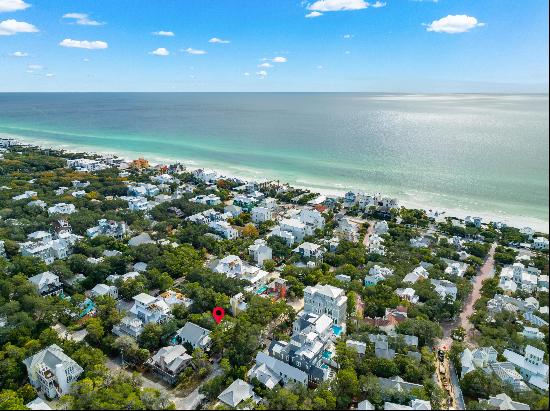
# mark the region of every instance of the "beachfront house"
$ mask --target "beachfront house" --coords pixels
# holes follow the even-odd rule
[[[23,362],[27,369],[27,373],[31,384],[36,390],[42,393],[51,399],[58,398],[70,393],[73,384],[83,372],[83,368],[73,360],[65,354],[59,346],[53,344],[30,357],[26,358]]]
[[[304,290],[304,311],[307,313],[312,313],[320,315],[325,314],[329,316],[333,321],[335,325],[341,326],[345,326],[347,313],[347,297],[344,290],[334,286],[317,284],[316,286],[307,286]]]
[[[534,239],[533,244],[533,248],[536,250],[544,251],[549,249],[549,242],[548,238],[542,237],[538,237]]]
[[[91,159],[83,158],[77,159],[67,159],[67,166],[72,169],[76,171],[83,172],[93,172],[101,170],[108,168],[109,167],[99,161]]]
[[[199,180],[203,182],[208,184],[216,182],[219,177],[218,178],[218,173],[210,169],[197,169],[192,172],[193,176]]]

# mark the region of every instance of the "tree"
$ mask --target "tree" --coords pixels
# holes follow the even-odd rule
[[[466,397],[477,399],[478,398],[487,398],[495,393],[495,388],[498,389],[495,379],[491,378],[487,373],[479,369],[470,372],[465,375],[460,382],[463,393]]]
[[[154,350],[160,347],[161,343],[162,333],[162,327],[158,324],[153,323],[149,323],[144,325],[143,330],[139,337],[139,342],[142,347],[150,350]]]
[[[358,395],[359,391],[359,384],[355,370],[351,368],[347,368],[339,371],[337,375],[334,390],[338,407],[347,409],[354,396]]]
[[[443,336],[442,328],[437,324],[429,320],[421,318],[409,318],[397,326],[397,332],[403,334],[418,336],[420,346],[428,345],[433,347],[434,339],[439,338]]]
[[[0,393],[0,410],[21,410],[28,409],[23,401],[23,398],[18,395],[15,391],[11,390],[2,390]]]
[[[102,324],[101,319],[97,318],[90,318],[86,325],[86,329],[88,333],[87,338],[94,344],[99,344],[101,340],[105,333],[105,331]]]
[[[244,237],[251,238],[256,238],[259,236],[259,232],[257,228],[252,224],[248,224],[243,228],[242,233],[242,234]]]

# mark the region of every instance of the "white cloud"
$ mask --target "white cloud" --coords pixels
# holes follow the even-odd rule
[[[318,0],[313,3],[308,5],[306,9],[313,11],[321,12],[344,11],[365,9],[365,8],[369,7],[369,3],[364,0]]]
[[[324,14],[317,11],[313,11],[305,15],[306,18],[312,18],[319,17],[323,15]]]
[[[45,77],[50,78],[56,77],[55,76],[55,74],[51,73],[47,73],[45,76]]]
[[[288,61],[286,57],[276,56],[278,57],[274,57],[271,61],[275,63],[286,63]]]
[[[34,64],[30,64],[29,66],[28,64],[28,69],[31,70],[35,71],[36,70],[42,70],[43,68],[43,66],[42,65]]]
[[[27,8],[31,6],[22,0],[0,0],[0,13],[5,12],[11,12],[28,9]]]
[[[347,50],[343,53],[347,55],[351,54],[352,53],[348,50]]]
[[[101,41],[76,40],[71,39],[65,39],[59,43],[60,46],[70,48],[94,49],[108,49],[108,43]]]
[[[261,64],[259,64],[258,67],[261,68],[272,68],[273,66],[273,65],[267,62]]]
[[[88,58],[83,58],[82,61],[85,62],[89,62],[92,61]]]
[[[159,56],[167,56],[171,53],[165,48],[157,48],[157,49],[149,53],[149,54]]]
[[[378,1],[376,1],[376,2],[370,5],[370,7],[377,8],[385,7],[386,6],[386,2]],[[436,0],[435,0],[436,2],[438,1]]]
[[[18,33],[33,33],[39,31],[35,26],[29,23],[24,22],[20,22],[14,19],[5,20],[0,22],[0,36],[9,36],[14,35]]]
[[[222,44],[229,44],[230,42],[229,40],[225,40],[215,37],[212,38],[208,40],[209,43]]]
[[[449,15],[438,20],[434,20],[431,24],[427,25],[426,31],[452,34],[468,32],[470,30],[476,27],[481,27],[485,25],[485,23],[480,23],[475,17],[464,15]]]
[[[320,70],[324,68],[323,65],[318,65],[317,68],[318,69]]]
[[[195,49],[192,48],[188,48],[184,50],[186,53],[194,55],[202,55],[207,54],[207,52],[203,50]]]
[[[162,31],[153,32],[152,34],[158,36],[172,37],[175,36],[175,33],[171,31],[164,31],[160,30]]]
[[[250,76],[250,73],[248,72],[244,72],[243,75],[246,76]]]
[[[89,15],[84,13],[67,13],[62,16],[63,18],[68,19],[75,19],[74,23],[78,25],[98,26],[106,23],[96,21],[89,18]]]
[[[28,53],[20,51],[16,51],[16,52],[10,54],[11,57],[20,57],[18,58],[24,57],[28,57]]]
[[[263,78],[267,76],[268,75],[267,71],[263,70],[261,70],[256,73],[259,77]]]
[[[346,39],[350,39],[354,36],[351,34],[346,34],[342,36],[344,37],[342,38]]]

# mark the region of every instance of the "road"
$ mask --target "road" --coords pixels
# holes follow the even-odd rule
[[[206,382],[215,377],[222,374],[223,372],[217,363],[214,363],[212,373],[203,381],[200,384],[195,390],[185,397],[177,396],[177,390],[162,383],[151,379],[145,374],[140,374],[143,382],[142,386],[146,388],[154,388],[161,392],[161,394],[173,402],[178,410],[187,410],[196,409],[204,397],[199,391],[200,387]],[[121,367],[120,360],[119,358],[115,359],[108,358],[105,366],[112,371],[118,371],[130,374],[132,373]]]
[[[466,333],[466,342],[473,343],[472,338],[474,330],[469,318],[474,312],[474,308],[475,304],[481,295],[481,290],[484,280],[494,277],[495,267],[494,255],[497,244],[493,243],[487,257],[477,276],[476,276],[472,291],[467,300],[458,318],[453,322],[443,324],[444,334],[444,338],[441,340],[440,347],[445,347],[448,349],[452,341],[450,336],[452,331],[459,326],[463,327]]]

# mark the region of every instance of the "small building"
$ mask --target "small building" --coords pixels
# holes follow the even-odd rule
[[[254,207],[251,212],[251,221],[257,224],[272,220],[272,213],[271,209],[264,207]]]
[[[506,393],[502,393],[494,396],[490,396],[488,399],[480,399],[479,402],[488,406],[488,409],[501,410],[530,410],[530,406],[526,404],[519,402],[513,401]]]
[[[218,396],[218,399],[225,404],[233,408],[237,408],[240,403],[246,400],[251,399],[256,403],[260,402],[260,398],[254,393],[253,386],[240,379],[237,379]]]
[[[116,286],[112,285],[100,284],[96,284],[91,291],[91,297],[93,298],[95,297],[108,296],[114,299],[118,299],[118,290]]]
[[[308,242],[304,242],[294,249],[293,252],[299,254],[303,258],[308,259],[321,260],[324,254],[324,248],[320,245]]]
[[[276,385],[280,384],[284,385],[290,382],[296,384],[301,384],[307,387],[308,381],[308,375],[303,371],[275,358],[268,355],[263,352],[258,352],[256,356],[256,363],[250,370],[247,375],[249,379],[256,378],[269,389],[273,389]]]
[[[258,239],[248,248],[249,254],[253,259],[259,266],[263,266],[264,261],[272,259],[272,249],[268,246],[266,241],[262,239]]]
[[[344,326],[346,322],[347,312],[347,297],[344,290],[334,286],[317,284],[316,286],[307,286],[304,290],[304,311],[307,313],[312,313],[320,315],[325,314],[329,316],[333,320],[335,325]]]
[[[72,214],[76,212],[76,207],[72,204],[62,203],[58,203],[48,208],[48,214],[51,215],[61,214],[68,215]]]
[[[43,297],[51,296],[55,296],[59,295],[63,293],[63,286],[57,275],[47,271],[36,275],[29,278],[29,280],[36,288],[39,294]]]

